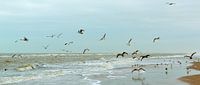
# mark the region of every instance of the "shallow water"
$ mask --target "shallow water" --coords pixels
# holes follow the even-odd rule
[[[123,85],[121,84],[128,85],[167,85],[171,84],[182,85],[188,85],[176,79],[182,76],[196,74],[200,73],[199,71],[191,70],[190,74],[187,74],[186,66],[190,65],[192,64],[188,63],[198,59],[190,60],[186,59],[188,58],[183,58],[183,55],[178,54],[174,55],[162,55],[162,54],[151,57],[152,58],[145,59],[142,61],[136,60],[138,59],[133,59],[129,56],[122,58],[116,58],[115,55],[109,55],[97,54],[99,55],[91,54],[86,55],[76,54],[61,54],[63,55],[59,55],[67,57],[63,59],[71,59],[71,61],[67,62],[68,61],[61,63],[49,63],[43,62],[38,64],[40,65],[35,69],[29,71],[19,72],[15,70],[16,66],[12,65],[11,69],[10,69],[6,71],[2,71],[0,74],[0,84],[17,85],[42,85],[46,84],[51,85],[87,85]],[[142,73],[137,72],[131,73],[132,69],[133,69],[132,65],[137,65],[135,64],[141,65],[146,71]],[[54,56],[58,54],[51,55],[49,54],[45,54],[46,57],[50,56]],[[32,57],[37,55],[32,54],[30,55],[26,55]],[[165,68],[168,68],[167,75],[165,69]],[[74,61],[70,58],[74,57]],[[179,61],[183,64],[179,64],[178,62]],[[39,54],[43,57],[45,55]],[[3,55],[4,57],[7,55]],[[59,60],[59,56],[57,57]],[[158,66],[155,64],[159,64]],[[82,60],[85,59],[86,57],[86,60]]]

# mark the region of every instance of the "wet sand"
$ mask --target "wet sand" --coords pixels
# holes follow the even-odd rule
[[[199,85],[200,83],[200,74],[198,75],[185,76],[180,78],[179,79],[190,84],[191,85]],[[194,62],[192,66],[188,67],[191,69],[200,70],[200,62]]]

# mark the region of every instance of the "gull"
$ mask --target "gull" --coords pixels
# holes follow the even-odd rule
[[[70,42],[63,44],[65,45],[69,45],[75,43],[72,41]]]
[[[183,56],[185,57],[189,57],[191,60],[194,55],[194,54],[198,53],[196,52],[193,53],[189,56],[185,55],[187,56]]]
[[[60,38],[61,35],[62,37],[63,33],[61,33],[57,35],[57,38]]]
[[[99,40],[105,40],[106,34],[106,32],[101,39]]]
[[[127,55],[129,54],[126,52],[121,53],[117,54],[116,58],[118,58],[120,56],[124,57],[125,53]]]
[[[135,68],[131,71],[132,73],[136,71],[141,72],[143,72],[147,71],[143,68],[139,67],[140,68]]]
[[[143,56],[139,56],[141,57],[141,61],[145,58],[147,58],[151,55],[145,55]]]
[[[132,38],[130,38],[127,44],[129,47],[131,44]]]
[[[153,39],[153,43],[157,42],[155,41],[157,40],[161,39],[159,38],[161,37],[157,37]]]
[[[86,31],[83,29],[81,29],[79,30],[78,31],[79,34],[85,34],[82,32]]]
[[[136,51],[132,53],[132,58],[134,59],[138,57],[133,55],[137,55],[139,51],[140,50],[136,50]]]
[[[12,57],[13,59],[15,56],[22,57],[22,55],[20,54],[13,54]]]
[[[47,45],[42,47],[44,47],[44,49],[48,49],[49,45]]]
[[[29,41],[29,39],[25,37],[24,36],[23,38],[19,40],[23,41],[27,41],[25,42]]]
[[[137,55],[139,51],[140,50],[136,50],[136,51],[131,54],[133,55]]]
[[[48,37],[53,38],[57,35],[51,35],[49,36],[45,36]]]
[[[86,48],[87,49],[84,49],[83,53],[84,55],[86,51],[90,51],[90,49]]]
[[[19,42],[17,41],[19,40],[15,40],[15,43]]]
[[[168,2],[165,4],[172,5],[173,5],[177,3]]]
[[[67,52],[71,52],[68,50],[62,49],[62,51]]]

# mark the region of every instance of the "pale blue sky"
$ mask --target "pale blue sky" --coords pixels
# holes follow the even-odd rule
[[[167,52],[165,53],[174,52],[188,52],[199,51],[200,45],[200,0],[168,0],[170,1],[163,0],[0,0],[0,53],[21,52],[25,53],[40,52],[62,52],[61,49],[66,49],[75,52],[81,52],[85,48],[91,48],[90,52],[117,52],[126,51],[131,52],[137,49],[141,50],[143,52]],[[45,36],[53,34],[58,34],[63,33],[62,38],[58,39],[54,39],[46,38]],[[27,43],[20,42],[15,44],[14,41],[25,36],[31,40]],[[86,30],[85,35],[79,35],[76,31],[82,27]],[[157,44],[152,43],[152,39],[157,36],[161,36],[161,40],[156,43]],[[98,41],[104,33],[108,33],[105,41]],[[64,42],[74,41],[74,44],[68,47],[64,46]],[[133,38],[132,46],[128,47],[126,44],[130,38]],[[44,50],[42,46],[46,45],[49,44],[50,46],[48,50]],[[167,2],[172,2],[176,3],[174,6],[170,6],[165,3]]]

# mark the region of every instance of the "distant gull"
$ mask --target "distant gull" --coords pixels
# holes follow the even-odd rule
[[[25,41],[26,42],[30,40],[26,37],[22,37],[24,38],[18,39],[21,41]],[[16,43],[19,41],[17,40],[15,40],[15,44]]]
[[[17,43],[19,41],[17,40],[14,42]]]
[[[51,35],[49,36],[45,36],[48,37],[53,38],[57,35]]]
[[[85,50],[84,48],[83,54],[87,53],[86,52],[86,51],[90,51],[90,49],[86,48]]]
[[[62,51],[67,52],[71,52],[71,51],[63,49],[62,50]]]
[[[121,53],[117,54],[116,58],[118,58],[120,56],[124,57],[125,53],[127,55],[129,54],[126,52]]]
[[[145,72],[146,70],[145,69],[140,67],[141,68],[135,68],[131,71],[132,73],[136,71],[140,72],[141,71]]]
[[[69,45],[75,43],[72,41],[70,42],[68,42],[63,45]]]
[[[130,38],[127,44],[128,46],[132,46],[131,45],[132,38]]]
[[[85,34],[82,32],[86,31],[83,29],[79,29],[78,32],[80,34]]]
[[[137,55],[139,51],[140,50],[136,50],[136,51],[132,53],[132,58],[134,59],[138,57],[133,55]]]
[[[172,5],[173,5],[177,3],[168,2],[165,4]]]
[[[136,51],[131,54],[133,55],[137,55],[139,51],[140,50],[136,50]]]
[[[139,56],[141,57],[141,61],[145,58],[147,58],[151,55],[145,55],[143,56]]]
[[[57,35],[57,38],[59,38],[64,34],[62,33],[61,33]]]
[[[13,59],[16,55],[17,56],[22,58],[22,55],[20,54],[13,54],[12,57]]]
[[[42,47],[44,47],[44,49],[48,49],[49,45],[47,45]]]
[[[106,32],[101,39],[99,40],[105,40],[106,36]]]
[[[165,68],[165,73],[167,76],[168,72],[168,68]]]
[[[192,53],[190,56],[185,55],[187,56],[183,56],[185,57],[189,57],[191,60],[193,57],[197,52]]]
[[[26,41],[26,42],[30,40],[26,37],[21,38],[23,39],[19,39],[22,41]]]
[[[13,58],[18,54],[13,54],[12,57]]]
[[[157,42],[155,41],[157,40],[161,39],[159,38],[161,37],[157,37],[153,39],[153,43]]]

